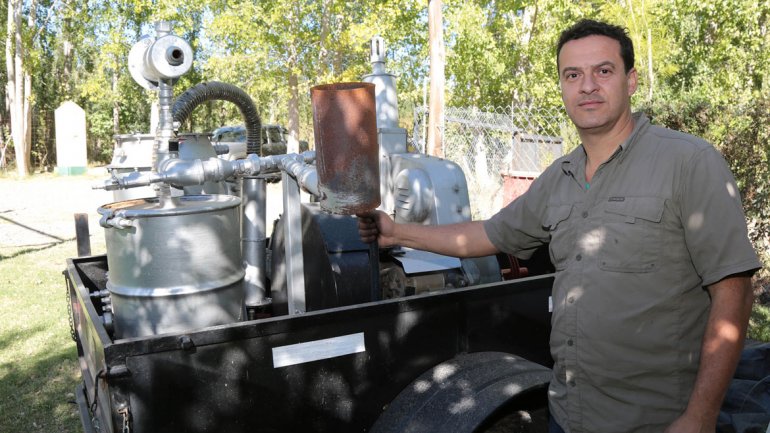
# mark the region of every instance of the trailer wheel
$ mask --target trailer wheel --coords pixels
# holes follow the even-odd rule
[[[462,355],[442,363],[425,372],[400,393],[382,413],[371,429],[371,433],[409,433],[442,432],[469,433],[479,431],[494,431],[504,418],[521,410],[542,412],[547,406],[544,396],[551,377],[550,369],[514,355],[498,352],[477,352]],[[537,429],[523,431],[539,431]]]
[[[547,397],[547,385],[526,392],[515,397],[488,417],[475,431],[479,433],[548,433],[549,415]]]

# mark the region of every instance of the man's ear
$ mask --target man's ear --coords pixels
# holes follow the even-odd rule
[[[636,69],[632,68],[627,74],[628,96],[632,96],[636,92],[638,85],[638,77]]]

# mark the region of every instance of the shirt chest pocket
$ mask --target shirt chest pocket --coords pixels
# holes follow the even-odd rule
[[[658,265],[660,259],[663,242],[663,230],[661,226],[665,203],[664,199],[656,197],[623,197],[621,198],[610,198],[606,204],[603,221],[603,227],[606,232],[605,241],[601,247],[599,255],[599,267],[607,271],[637,273],[654,271]]]
[[[569,218],[572,212],[573,205],[569,204],[561,205],[549,205],[546,211],[546,215],[543,228],[550,233],[549,252],[551,261],[556,270],[560,270],[566,268],[566,262],[570,252],[574,249],[574,233],[569,228]]]

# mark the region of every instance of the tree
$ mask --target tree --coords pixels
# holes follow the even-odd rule
[[[2,101],[0,112],[0,169],[5,169],[7,162],[6,154],[8,147],[8,141],[6,133],[8,126],[8,114],[7,85],[0,87],[0,101]],[[6,34],[7,23],[8,7],[0,9],[0,34]],[[7,38],[0,38],[0,53],[3,57],[4,64],[6,57],[6,48],[8,43]],[[0,68],[0,82],[7,82],[7,68]],[[2,27],[4,24],[6,27]]]
[[[471,1],[447,1],[447,56],[448,106],[485,106],[502,107],[515,103],[527,103],[536,101],[542,105],[555,106],[561,104],[555,62],[555,45],[558,35],[566,26],[581,17],[588,16],[594,8],[592,4],[584,2],[565,2],[557,0],[537,1],[504,0],[500,1],[479,0]]]
[[[389,45],[400,49],[397,62],[400,66],[407,65],[411,70],[407,76],[414,77],[413,69],[425,63],[412,54],[424,48],[425,37],[414,38],[414,28],[427,28],[417,22],[425,11],[424,3],[413,0],[403,0],[388,2],[369,0],[355,3],[338,0],[310,1],[293,2],[251,1],[230,2],[226,5],[213,6],[213,19],[205,28],[212,42],[212,53],[205,67],[205,76],[239,85],[252,95],[266,122],[287,122],[291,133],[302,139],[304,131],[312,130],[308,95],[310,86],[331,82],[360,80],[362,75],[370,72],[368,51],[369,41],[375,34],[385,35]],[[409,80],[403,81],[413,90],[416,86]]]
[[[29,87],[24,85],[30,81],[25,79],[24,68],[25,45],[23,41],[22,14],[22,0],[8,0],[7,16],[6,51],[6,68],[7,84],[6,91],[10,115],[10,129],[16,158],[17,172],[20,177],[24,177],[30,174],[30,144],[31,126],[29,121],[30,115]]]

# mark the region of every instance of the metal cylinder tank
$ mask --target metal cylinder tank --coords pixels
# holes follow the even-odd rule
[[[122,178],[136,172],[149,172],[152,168],[152,160],[154,139],[154,135],[148,134],[123,134],[114,136],[115,142],[113,157],[107,168],[111,176],[117,178]],[[115,201],[122,201],[146,197],[151,197],[155,195],[154,189],[150,186],[134,188],[113,190],[113,197]]]
[[[319,188],[321,195],[320,205],[323,210],[337,214],[352,214],[376,208],[380,203],[379,147],[377,137],[377,126],[375,96],[375,85],[370,83],[353,82],[322,85],[311,88],[311,101],[313,112],[314,133],[317,156],[316,162]]]
[[[115,338],[131,338],[173,332],[182,332],[203,327],[235,322],[240,319],[243,296],[241,256],[239,238],[239,198],[225,195],[177,196],[161,206],[157,198],[138,199],[108,204],[98,208],[102,217],[100,223],[105,229],[109,273],[107,287],[111,295],[115,324]]]

